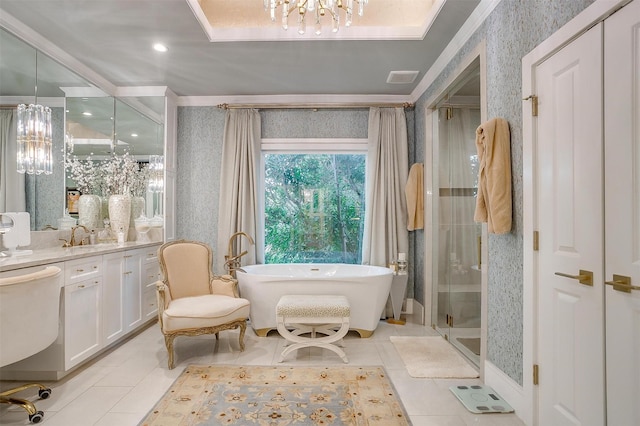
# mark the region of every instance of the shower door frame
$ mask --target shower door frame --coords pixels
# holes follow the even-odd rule
[[[466,57],[462,59],[451,75],[442,85],[442,89],[426,101],[425,116],[425,165],[431,168],[425,175],[425,251],[424,258],[425,272],[424,276],[425,302],[425,324],[430,324],[435,331],[436,325],[433,321],[433,314],[437,312],[437,299],[433,297],[439,283],[434,278],[434,265],[437,265],[439,241],[438,229],[439,225],[434,219],[438,217],[437,212],[438,208],[439,188],[438,182],[434,182],[434,177],[439,174],[438,160],[439,156],[438,139],[438,111],[436,107],[446,95],[450,87],[467,69],[473,62],[479,59],[480,65],[480,112],[481,122],[487,121],[486,84],[486,43],[483,39]],[[481,272],[481,321],[480,332],[481,344],[479,366],[480,379],[484,378],[487,336],[487,267],[482,267]],[[488,265],[487,226],[483,222],[481,240],[481,256],[483,265]]]

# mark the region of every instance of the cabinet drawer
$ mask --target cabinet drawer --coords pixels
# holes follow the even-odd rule
[[[157,250],[158,252],[158,246],[152,246],[154,247],[150,247],[140,250],[144,250],[143,261],[143,263],[148,264],[158,263]]]
[[[69,261],[65,263],[65,283],[66,285],[77,282],[100,276],[101,275],[102,255],[88,258]]]
[[[157,298],[155,286],[150,285],[145,289],[143,296],[143,302],[142,311],[143,317],[145,321],[157,315]]]
[[[147,264],[144,266],[142,278],[142,285],[144,286],[152,284],[157,281],[162,279],[162,276],[159,264]]]

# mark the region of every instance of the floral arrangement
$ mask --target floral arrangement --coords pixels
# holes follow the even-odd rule
[[[121,155],[113,154],[105,161],[95,161],[89,156],[84,160],[80,160],[74,155],[68,154],[65,159],[65,168],[68,177],[76,183],[78,190],[85,194],[94,194],[106,196],[117,194],[144,195],[147,187],[148,175],[148,168],[144,167],[141,169],[139,164],[130,153],[126,152]]]
[[[74,181],[79,191],[84,194],[98,194],[101,187],[101,174],[97,165],[91,158],[90,156],[85,160],[79,160],[77,156],[67,155],[64,162],[67,177]]]

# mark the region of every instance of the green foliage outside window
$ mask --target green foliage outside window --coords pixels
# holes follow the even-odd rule
[[[365,199],[365,154],[266,154],[265,159],[265,263],[361,263],[361,245],[363,230]]]

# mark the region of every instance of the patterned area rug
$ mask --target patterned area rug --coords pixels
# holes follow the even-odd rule
[[[191,366],[187,368],[142,422],[138,426],[219,425],[256,425],[273,426],[296,425],[375,425],[386,426],[411,424],[383,367],[351,367],[343,366],[321,367],[237,366],[222,365],[212,366]]]

